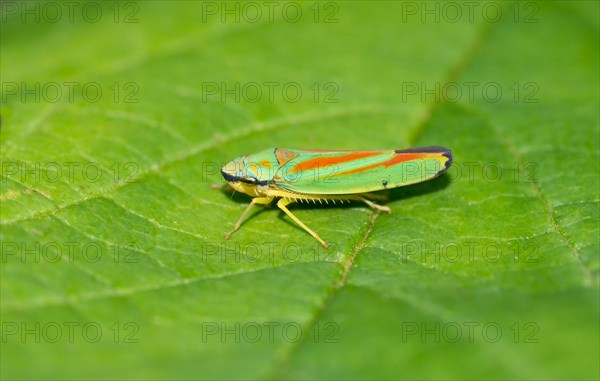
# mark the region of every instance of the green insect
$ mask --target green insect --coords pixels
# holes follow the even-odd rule
[[[287,205],[298,201],[329,202],[352,200],[364,202],[372,208],[391,213],[390,208],[377,204],[371,200],[383,199],[382,196],[368,193],[422,182],[439,176],[448,169],[452,161],[451,151],[443,147],[422,147],[403,150],[358,151],[330,150],[306,150],[275,148],[269,148],[254,154],[242,156],[230,162],[220,170],[224,178],[234,190],[248,194],[253,198],[236,223],[232,231],[226,234],[225,239],[229,238],[239,227],[252,206],[256,204],[270,204],[274,198],[279,198],[277,206],[326,248],[328,244],[287,209]]]

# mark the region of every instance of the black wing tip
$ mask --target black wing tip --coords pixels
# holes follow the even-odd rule
[[[452,151],[446,147],[440,146],[427,146],[425,147],[418,147],[406,149],[398,150],[394,150],[395,154],[410,153],[436,153],[446,157],[448,160],[446,163],[446,169],[451,165],[452,161]]]
[[[427,146],[423,147],[417,147],[406,149],[399,150],[395,150],[394,152],[399,154],[404,153],[440,153],[445,154],[443,155],[450,154],[451,156],[451,152],[448,148],[441,146]]]
[[[418,147],[400,150],[393,151],[398,154],[407,153],[431,153],[440,154],[448,159],[445,163],[444,168],[439,171],[438,176],[447,171],[451,165],[453,160],[452,151],[446,147],[440,146],[427,146],[425,147]]]
[[[444,156],[448,159],[445,164],[445,166],[443,170],[441,171],[446,171],[451,165],[453,161],[452,151],[448,149],[444,149],[446,150],[441,154]]]

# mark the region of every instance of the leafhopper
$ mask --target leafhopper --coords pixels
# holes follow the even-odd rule
[[[278,197],[277,206],[302,228],[310,234],[326,248],[328,244],[294,215],[287,207],[290,203],[299,202],[360,201],[375,209],[391,213],[391,208],[377,204],[373,201],[386,198],[371,192],[418,183],[438,177],[448,169],[452,161],[451,151],[443,147],[433,146],[400,150],[307,150],[276,148],[269,148],[254,154],[239,157],[225,165],[221,170],[222,176],[234,190],[247,194],[253,198],[236,223],[232,231],[225,235],[226,240],[237,230],[253,205],[260,204],[268,205]]]

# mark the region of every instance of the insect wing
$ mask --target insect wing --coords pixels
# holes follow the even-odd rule
[[[413,184],[428,180],[438,176],[444,172],[450,165],[452,156],[450,151],[443,147],[424,147],[404,150],[368,151],[313,151],[278,149],[274,151],[277,157],[285,156],[290,160],[279,162],[279,168],[273,179],[273,184],[279,187],[296,193],[313,194],[348,194],[363,193]]]

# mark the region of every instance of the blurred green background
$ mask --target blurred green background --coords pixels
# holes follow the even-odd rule
[[[3,2],[1,12],[1,242],[1,378],[15,379],[599,379],[599,351],[599,7],[597,1],[543,2],[172,2]],[[233,158],[269,147],[320,149],[396,149],[439,144],[453,149],[454,165],[444,178],[390,192],[391,215],[380,215],[359,204],[341,207],[293,207],[294,213],[333,246],[326,251],[275,208],[257,208],[230,241],[223,241],[250,198],[212,188],[224,183],[217,169]]]

